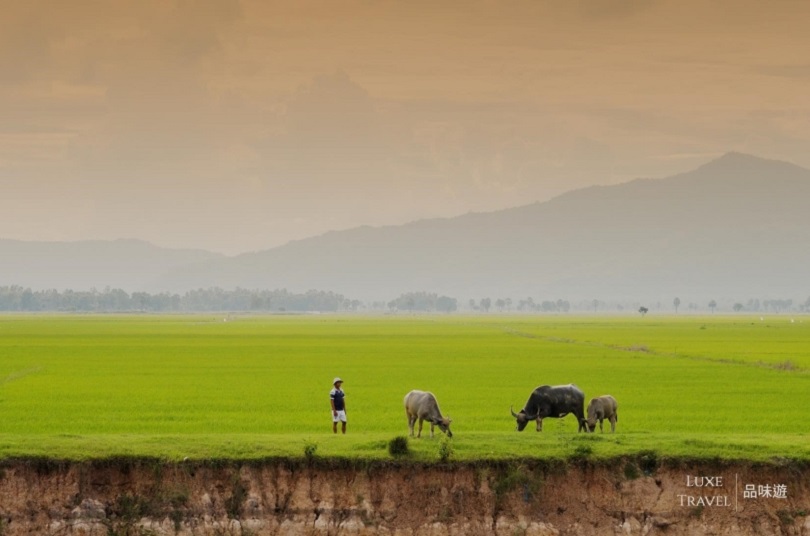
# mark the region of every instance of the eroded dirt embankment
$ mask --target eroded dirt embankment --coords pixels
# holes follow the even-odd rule
[[[121,460],[86,463],[60,463],[36,460],[5,462],[0,470],[0,535],[272,535],[276,534],[507,535],[726,535],[775,534],[810,536],[810,466],[793,464],[769,465],[668,462],[640,458],[601,464],[579,461],[567,464],[532,461],[502,463],[414,464],[406,462],[375,462],[366,464],[331,460],[273,460],[245,463],[168,463],[151,460]]]

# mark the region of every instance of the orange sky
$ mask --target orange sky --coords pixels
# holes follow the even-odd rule
[[[326,231],[367,224],[380,225],[508,207],[544,200],[572,188],[675,174],[733,149],[810,166],[810,42],[810,4],[802,0],[747,1],[703,0],[362,1],[276,2],[252,0],[0,1],[0,238],[51,240],[141,238],[163,246],[204,248],[231,254],[265,248]]]

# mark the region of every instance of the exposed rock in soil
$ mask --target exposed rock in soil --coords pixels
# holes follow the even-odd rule
[[[80,463],[61,463],[38,460],[5,462],[0,470],[0,535],[7,536],[38,534],[97,536],[124,535],[393,535],[443,536],[447,535],[540,536],[563,535],[783,535],[810,536],[810,467],[797,464],[767,465],[670,462],[664,466],[648,460],[620,460],[605,465],[579,461],[571,465],[537,461],[445,464],[439,465],[384,462],[359,463],[336,460],[270,460],[259,462],[197,462],[169,463],[152,460],[126,460]]]

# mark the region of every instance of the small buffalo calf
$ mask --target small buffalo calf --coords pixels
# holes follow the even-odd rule
[[[587,425],[590,432],[595,432],[597,419],[599,423],[600,432],[603,432],[603,420],[608,419],[611,425],[611,432],[615,433],[616,422],[618,418],[617,413],[617,401],[610,395],[604,395],[590,400],[587,409]]]

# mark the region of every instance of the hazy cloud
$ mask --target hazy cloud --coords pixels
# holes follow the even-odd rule
[[[0,24],[0,227],[8,238],[143,238],[163,245],[205,247],[230,253],[261,248],[337,228],[399,223],[415,219],[495,209],[542,200],[576,187],[670,174],[692,168],[701,155],[740,150],[810,166],[806,48],[810,9],[804,1],[780,0],[774,3],[654,0],[520,1],[504,4],[485,1],[419,3],[233,0],[33,0],[6,3]]]
[[[629,16],[649,8],[661,1],[659,0],[578,0],[576,3],[579,11],[583,16],[598,19],[614,19]]]
[[[806,63],[804,64],[778,65],[763,65],[755,68],[756,72],[770,76],[806,80],[810,79],[810,63]]]

